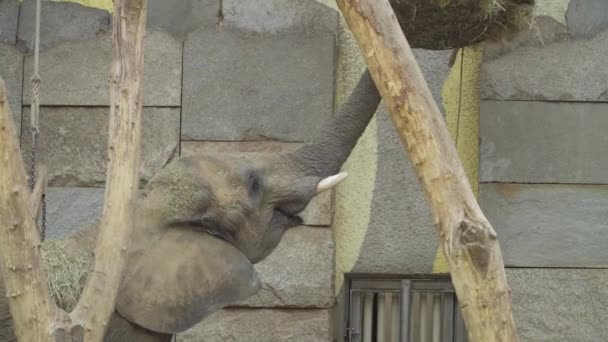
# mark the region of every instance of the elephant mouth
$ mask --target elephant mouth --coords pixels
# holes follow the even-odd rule
[[[270,222],[270,226],[275,228],[279,227],[283,229],[286,229],[300,225],[303,223],[303,219],[296,214],[290,213],[278,207],[274,207],[272,217]]]
[[[230,227],[225,224],[218,221],[212,218],[204,217],[200,219],[181,221],[175,221],[170,224],[170,226],[179,226],[184,225],[195,231],[199,232],[206,233],[220,239],[233,245],[235,245],[235,238],[233,232],[237,231],[233,228],[235,227]]]

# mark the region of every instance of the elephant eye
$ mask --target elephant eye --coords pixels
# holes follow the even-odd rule
[[[251,197],[256,197],[260,194],[262,187],[261,181],[257,174],[253,172],[250,172],[248,178],[248,186],[249,192]]]

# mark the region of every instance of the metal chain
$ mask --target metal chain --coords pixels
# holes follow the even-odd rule
[[[37,0],[36,3],[35,24],[34,41],[34,54],[33,73],[31,78],[32,94],[32,101],[30,109],[31,128],[32,138],[31,163],[29,185],[32,191],[35,185],[36,171],[39,130],[39,106],[40,86],[39,63],[39,49],[40,33],[41,11],[41,0]],[[41,240],[44,241],[46,233],[46,199],[44,193],[41,198],[42,202],[42,215],[41,236]]]

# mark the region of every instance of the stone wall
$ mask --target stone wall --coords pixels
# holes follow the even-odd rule
[[[523,341],[603,341],[608,339],[608,328],[603,317],[608,317],[605,300],[608,294],[608,223],[606,211],[608,203],[607,150],[606,128],[608,124],[608,69],[605,62],[608,51],[608,3],[604,0],[573,0],[566,3],[561,12],[554,10],[552,16],[538,16],[534,27],[520,36],[513,43],[487,46],[481,70],[480,165],[480,204],[499,235],[509,283],[512,288],[516,323]]]
[[[296,148],[333,115],[338,13],[322,4],[305,0],[289,1],[223,0],[220,26],[220,2],[216,0],[188,0],[175,5],[163,0],[149,0],[148,31],[145,40],[145,67],[143,123],[142,185],[164,165],[178,155],[206,154],[262,156]],[[59,238],[98,217],[102,210],[109,103],[108,79],[111,56],[111,15],[106,11],[73,3],[44,1],[42,9],[40,72],[42,78],[41,95],[39,160],[50,169],[50,187],[48,201],[48,239]],[[231,340],[254,341],[328,341],[331,337],[330,311],[334,302],[334,242],[331,228],[333,194],[326,193],[314,199],[303,214],[304,226],[288,231],[273,254],[256,266],[264,285],[257,295],[216,314],[190,331],[178,335],[178,341],[220,341]],[[32,38],[35,1],[0,0],[0,73],[6,84],[26,163],[31,153],[29,109],[31,98],[29,79],[32,72]]]

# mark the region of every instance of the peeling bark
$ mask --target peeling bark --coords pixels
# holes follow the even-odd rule
[[[503,261],[496,233],[480,209],[472,191],[464,170],[439,109],[434,100],[388,0],[336,0],[365,57],[370,72],[389,110],[391,118],[425,192],[449,267],[471,342],[519,341],[512,314],[510,289],[507,284]]]

